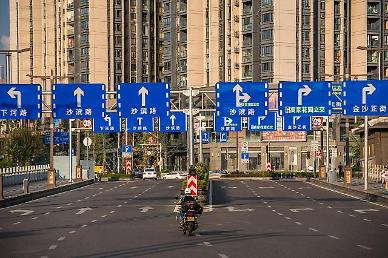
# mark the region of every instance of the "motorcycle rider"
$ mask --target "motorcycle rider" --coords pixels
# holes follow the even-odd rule
[[[179,208],[180,213],[180,217],[181,223],[182,223],[185,213],[190,209],[191,209],[195,210],[196,214],[202,215],[203,208],[198,204],[197,199],[192,196],[191,195],[191,190],[190,188],[186,188],[184,192],[185,195],[181,197],[182,198],[178,201],[177,205],[180,205],[180,210]]]

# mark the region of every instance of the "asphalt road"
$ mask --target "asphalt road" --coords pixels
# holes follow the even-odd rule
[[[178,230],[173,211],[175,198],[179,191],[179,182],[174,180],[140,181],[126,182],[109,182],[95,184],[79,189],[0,210],[0,257],[86,257],[90,258],[113,257],[284,257],[388,257],[388,208],[365,202],[302,182],[265,181],[257,180],[219,180],[212,183],[211,203],[200,218],[200,225],[194,236],[188,237]]]

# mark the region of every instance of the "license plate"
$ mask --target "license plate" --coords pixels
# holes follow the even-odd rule
[[[195,217],[187,217],[186,220],[189,221],[195,221]]]

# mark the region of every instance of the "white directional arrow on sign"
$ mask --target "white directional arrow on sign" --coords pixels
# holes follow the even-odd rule
[[[175,115],[172,114],[170,117],[172,127],[173,126],[175,126],[175,122],[176,118]]]
[[[250,99],[251,98],[249,94],[245,93],[244,92],[242,96],[240,96],[240,99],[244,100],[242,101],[244,102],[248,102]]]
[[[365,105],[367,104],[366,96],[368,95],[372,95],[375,91],[376,89],[374,85],[372,84],[367,84],[367,86],[365,87],[363,87],[362,92],[362,104]]]
[[[240,102],[240,92],[244,91],[243,90],[242,88],[238,83],[235,87],[234,85],[233,92],[235,92],[236,103],[236,107],[239,107],[241,105]]]
[[[294,116],[293,119],[293,125],[296,125],[296,121],[297,121],[302,117],[300,116]]]
[[[92,208],[91,208],[85,207],[87,208],[81,208],[77,210],[79,210],[76,214],[76,215],[80,215],[86,212],[87,211],[92,210]]]
[[[144,213],[149,211],[150,210],[154,209],[153,208],[149,206],[146,206],[138,209],[140,209],[140,212]]]
[[[228,126],[232,124],[233,120],[232,119],[228,117],[224,117],[224,126]]]
[[[13,210],[9,212],[14,213],[23,213],[19,215],[24,216],[25,216],[30,214],[34,212],[35,211],[29,210],[25,210],[19,209],[21,210]]]
[[[305,96],[309,95],[312,90],[311,89],[308,85],[303,85],[303,88],[300,88],[298,91],[298,105],[302,105],[302,97]]]
[[[237,209],[234,207],[227,207],[228,211],[231,212],[244,212],[248,211],[250,212],[255,210],[250,208],[244,209]]]
[[[104,117],[104,119],[107,123],[108,121],[108,126],[110,127],[112,123],[111,121],[111,117],[109,117],[108,115]]]
[[[361,209],[359,210],[353,210],[356,212],[364,214],[368,212],[376,212],[380,210],[374,209]]]
[[[297,213],[297,212],[306,211],[313,211],[313,209],[311,208],[297,208],[295,209],[290,209],[290,211]]]
[[[142,123],[143,118],[142,117],[138,117],[137,119],[139,127],[140,125],[141,127]]]
[[[7,92],[10,97],[13,98],[17,98],[17,107],[20,108],[21,108],[21,93],[20,91],[16,91],[16,89],[17,88],[13,87],[11,88],[10,88],[8,92]]]
[[[80,87],[76,87],[78,88],[74,91],[74,96],[76,96],[77,100],[77,107],[81,107],[82,102],[81,100],[81,96],[84,96],[84,92]]]
[[[267,117],[263,116],[258,116],[258,126],[262,125],[261,124],[261,121],[265,119]]]
[[[148,90],[144,87],[143,87],[138,91],[138,95],[141,95],[142,100],[142,104],[141,104],[143,107],[146,106],[146,95],[150,94],[149,93]]]

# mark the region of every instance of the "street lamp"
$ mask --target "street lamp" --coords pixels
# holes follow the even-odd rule
[[[6,56],[6,80],[7,84],[10,84],[12,80],[11,71],[12,71],[11,66],[11,54],[14,53],[21,54],[19,53],[28,52],[32,49],[28,48],[23,48],[23,49],[5,50],[0,50],[0,54],[5,54]]]

